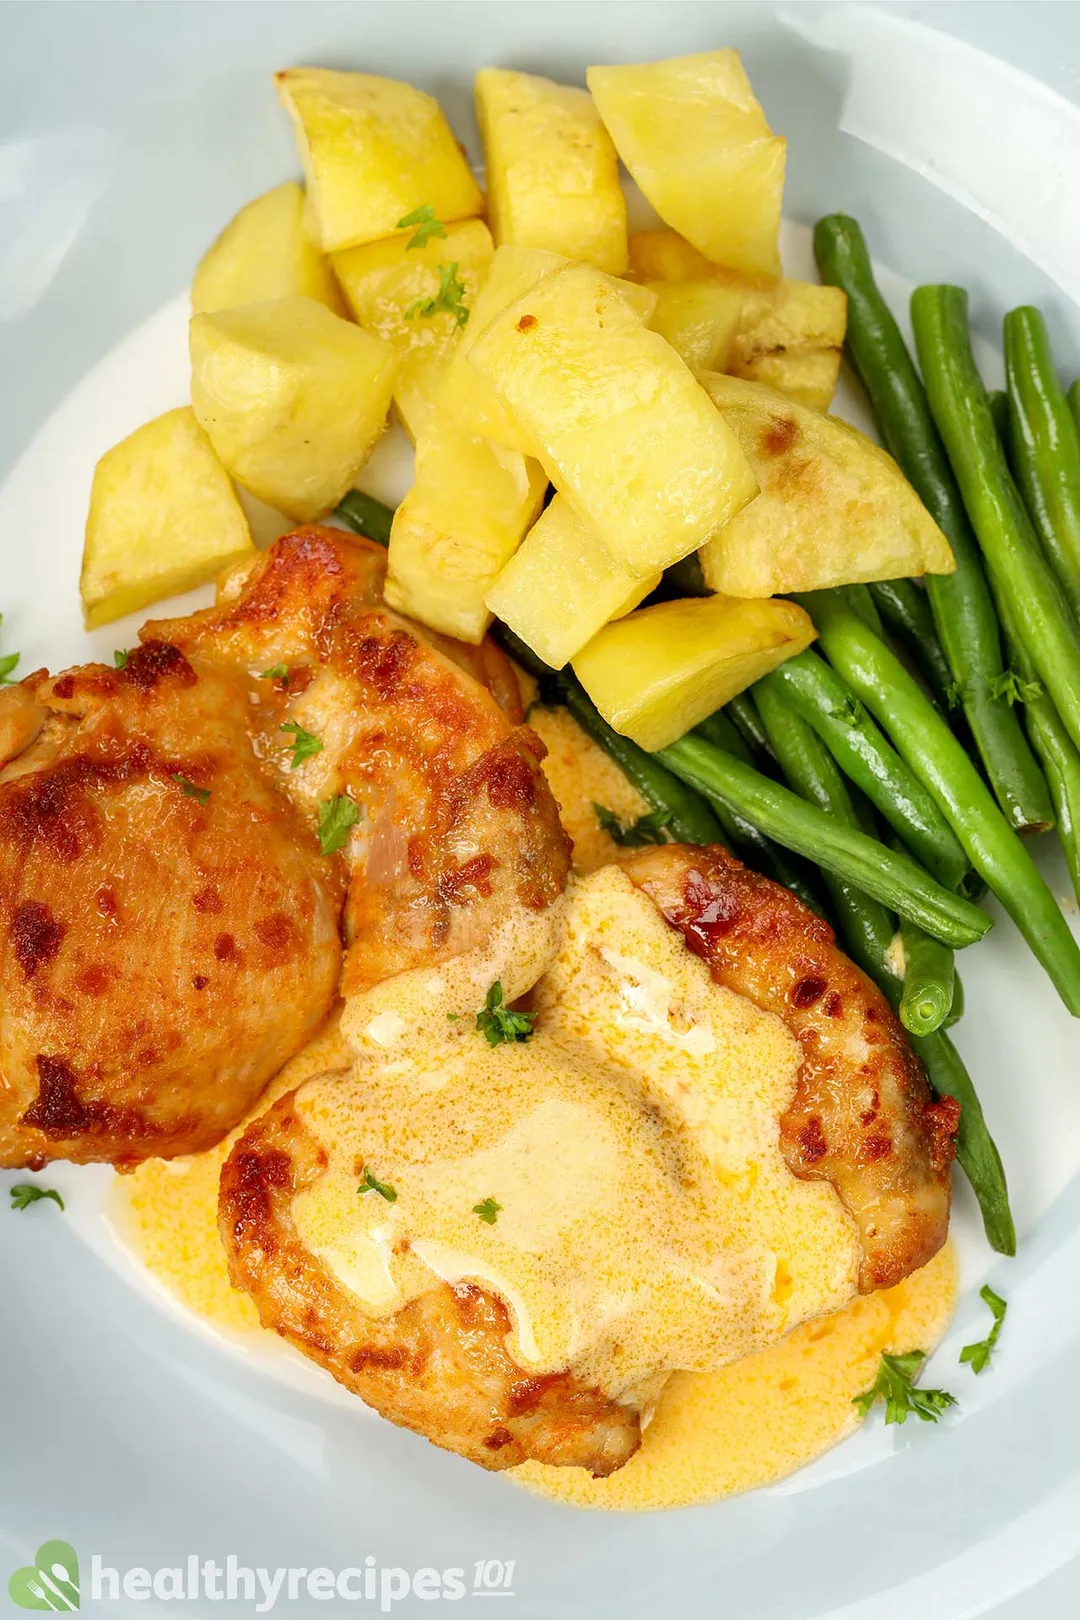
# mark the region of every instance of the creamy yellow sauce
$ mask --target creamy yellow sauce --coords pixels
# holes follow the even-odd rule
[[[623,874],[608,867],[575,888],[566,905],[540,921],[515,919],[481,951],[446,967],[405,975],[360,997],[281,1073],[263,1102],[299,1086],[298,1108],[329,1154],[326,1174],[292,1204],[302,1238],[373,1313],[388,1312],[437,1278],[479,1280],[498,1290],[512,1313],[514,1354],[531,1370],[573,1365],[609,1388],[659,1400],[637,1456],[608,1481],[532,1463],[514,1472],[529,1487],[581,1506],[633,1510],[707,1501],[766,1483],[801,1467],[856,1427],[851,1396],[871,1383],[881,1349],[931,1349],[945,1328],[955,1295],[955,1268],[948,1253],[891,1292],[852,1301],[858,1250],[853,1224],[829,1185],[793,1179],[778,1153],[777,1122],[793,1088],[799,1051],[780,1022],[718,986]],[[251,1301],[231,1288],[216,1227],[217,1175],[237,1133],[210,1154],[152,1163],[117,1181],[117,1219],[154,1276],[192,1310],[227,1330],[261,1333]],[[630,821],[645,805],[567,716],[536,710],[530,718],[551,749],[546,768],[577,847],[577,871],[603,866],[616,853],[591,810],[594,798]],[[515,998],[549,965],[531,998],[537,1031],[527,1043],[489,1048],[474,1028],[475,1013],[496,976]],[[394,1202],[356,1189],[364,1169],[397,1192]],[[490,1226],[473,1211],[487,1198],[502,1206]],[[652,1368],[696,1368],[663,1381]]]

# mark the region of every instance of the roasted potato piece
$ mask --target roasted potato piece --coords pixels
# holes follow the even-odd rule
[[[333,273],[307,227],[304,192],[298,183],[290,180],[249,202],[227,225],[201,259],[193,281],[191,293],[193,313],[206,313],[292,295],[306,296],[326,305],[337,314],[345,314],[344,304]]]
[[[477,216],[482,210],[482,194],[437,101],[409,84],[369,74],[302,68],[283,71],[274,76],[279,96],[292,117],[323,251],[327,253],[392,235],[402,218],[423,205],[431,205],[438,220],[450,221]]]
[[[736,440],[684,363],[661,336],[647,329],[611,277],[580,264],[553,272],[500,314],[474,342],[468,361],[496,388],[524,430],[549,476],[600,536],[610,552],[638,577],[644,577],[685,556],[754,496],[757,486]]]
[[[203,584],[254,550],[248,524],[231,482],[189,407],[177,408],[151,421],[106,452],[95,468],[86,527],[80,586],[86,624],[91,629]]]
[[[590,67],[586,80],[622,160],[660,216],[713,261],[753,275],[780,275],[778,241],[787,143],[772,134],[736,51],[726,49],[642,65]]]
[[[443,420],[428,424],[416,443],[416,480],[396,511],[390,537],[385,599],[391,607],[445,634],[478,645],[492,620],[484,599],[495,578],[513,554],[538,513],[547,482],[537,461],[462,432]]]
[[[559,494],[548,505],[488,592],[487,604],[547,665],[561,669],[606,623],[634,609],[659,584],[660,572],[639,579],[610,553],[593,529],[578,518],[569,502]]]
[[[709,586],[730,596],[755,598],[857,582],[952,571],[955,566],[949,543],[891,457],[858,431],[839,420],[798,405],[763,386],[728,377],[701,374],[705,387],[739,439],[761,485],[761,494],[700,551],[703,573]]]
[[[471,312],[490,265],[494,248],[488,227],[478,219],[446,224],[444,237],[431,237],[419,247],[409,248],[413,231],[336,253],[330,258],[351,310],[359,324],[394,346],[401,358],[393,398],[402,419],[415,442],[421,427],[426,406],[432,405],[444,363],[464,327],[456,307]],[[451,295],[429,314],[420,307],[422,300],[438,300],[441,284],[440,267],[454,267]]]
[[[529,74],[486,67],[477,74],[475,84],[477,117],[485,149],[489,216],[496,242],[546,249],[591,264],[614,275],[623,275],[627,265],[627,218],[615,150],[589,93]]]
[[[638,611],[604,627],[573,661],[573,668],[603,717],[618,731],[651,752],[669,744],[792,655],[804,650],[817,635],[808,614],[788,601],[738,601],[720,595],[661,603]]]
[[[690,367],[725,372],[733,353],[735,337],[741,324],[744,295],[739,289],[711,281],[669,282],[658,280],[647,284],[657,296],[656,307],[647,324],[665,338]]]
[[[226,468],[245,489],[296,520],[308,522],[330,511],[350,486],[385,426],[398,359],[390,345],[307,298],[291,297],[193,317],[190,328],[193,410]]]

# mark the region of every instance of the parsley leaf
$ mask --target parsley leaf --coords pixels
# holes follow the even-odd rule
[[[345,794],[318,803],[318,835],[322,853],[327,855],[341,850],[347,844],[349,831],[360,818],[360,808]]]
[[[1014,670],[1010,668],[1002,671],[991,680],[989,688],[990,694],[993,698],[1004,698],[1010,706],[1027,703],[1043,694],[1043,685],[1038,681],[1026,681]]]
[[[504,1042],[518,1042],[527,1040],[533,1032],[533,1025],[537,1015],[533,1013],[522,1013],[511,1010],[503,1005],[503,989],[500,981],[496,981],[488,991],[484,1007],[476,1016],[476,1029],[483,1033],[489,1045],[493,1047]]]
[[[182,788],[184,795],[196,799],[201,806],[206,806],[211,796],[211,791],[200,787],[181,773],[171,773],[171,779],[179,784]]]
[[[418,314],[429,317],[443,311],[455,316],[458,326],[463,327],[469,319],[469,311],[463,302],[465,290],[464,284],[457,277],[458,263],[454,262],[449,264],[441,264],[437,267],[440,280],[439,292],[432,298],[416,298],[406,309],[405,318],[411,319]]]
[[[18,1184],[10,1186],[11,1208],[19,1210],[23,1210],[33,1203],[45,1199],[53,1199],[62,1211],[65,1207],[61,1195],[54,1189],[28,1184]]]
[[[406,250],[423,247],[430,237],[446,238],[445,225],[436,217],[433,205],[427,204],[417,208],[398,221],[395,229],[404,229],[410,227],[416,227],[415,233],[406,244]]]
[[[113,654],[114,664],[117,670],[122,670],[127,666],[129,655],[128,650],[124,649],[116,649]]]
[[[853,1397],[852,1403],[862,1417],[866,1417],[879,1398],[886,1402],[885,1424],[903,1424],[911,1412],[923,1421],[935,1422],[948,1407],[956,1404],[955,1398],[945,1391],[917,1387],[914,1382],[925,1360],[925,1354],[919,1350],[895,1355],[882,1353],[878,1372],[874,1382],[868,1389]]]
[[[297,769],[304,760],[317,754],[323,750],[324,744],[318,737],[306,730],[295,721],[286,721],[280,727],[281,732],[293,733],[293,752],[290,767],[291,771]]]
[[[502,1207],[493,1197],[487,1197],[472,1208],[472,1212],[478,1216],[480,1220],[493,1226]]]
[[[945,689],[944,696],[947,708],[951,711],[960,707],[963,700],[963,688],[958,681],[952,680]]]
[[[608,808],[593,801],[593,807],[601,827],[619,846],[634,847],[663,844],[667,841],[663,835],[667,824],[669,813],[662,810],[656,810],[643,815],[631,823],[624,823]]]
[[[380,1182],[370,1169],[366,1169],[363,1180],[357,1190],[360,1196],[370,1192],[376,1192],[385,1200],[390,1203],[396,1202],[398,1195],[396,1190],[392,1185]]]
[[[283,662],[279,662],[260,673],[259,680],[283,680],[287,685],[289,678],[289,667]]]
[[[856,727],[862,724],[866,716],[866,709],[861,701],[852,695],[847,698],[844,702],[831,710],[832,716],[851,727]]]
[[[994,1320],[989,1333],[985,1339],[963,1347],[959,1359],[961,1363],[970,1363],[974,1373],[979,1374],[989,1365],[991,1356],[998,1339],[1007,1310],[1007,1302],[988,1285],[984,1285],[980,1292],[980,1297],[991,1310]]]

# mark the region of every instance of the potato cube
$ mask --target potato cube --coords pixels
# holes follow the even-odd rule
[[[612,279],[583,265],[555,271],[496,317],[469,350],[469,361],[509,405],[554,483],[598,533],[612,554],[640,578],[664,568],[700,545],[757,493],[756,483],[738,443],[689,370],[662,337],[646,328]]]
[[[80,587],[87,627],[91,629],[208,582],[224,569],[254,551],[248,524],[231,482],[189,407],[180,407],[150,421],[104,454],[95,468],[86,528]]]
[[[804,650],[817,635],[807,613],[788,601],[738,601],[719,596],[665,602],[637,611],[603,629],[573,661],[573,668],[603,717],[617,730],[651,752],[668,745],[795,653]]]
[[[493,582],[518,547],[540,508],[547,482],[538,464],[518,453],[465,434],[444,421],[427,425],[416,446],[416,480],[396,511],[391,532],[384,600],[393,608],[441,632],[477,645],[482,639],[492,618],[484,600]]]
[[[609,553],[595,531],[580,520],[567,500],[558,494],[548,505],[488,592],[487,604],[547,665],[561,669],[604,625],[632,610],[658,585],[661,575],[658,571],[641,580]]]
[[[193,409],[225,467],[245,489],[296,520],[309,521],[329,513],[352,483],[385,426],[398,359],[390,346],[308,298],[291,297],[193,317],[190,328]]]
[[[308,296],[342,315],[346,311],[332,271],[306,226],[304,192],[297,182],[290,180],[246,204],[220,234],[199,263],[191,291],[193,313],[204,313],[292,295]]]
[[[586,80],[622,160],[660,216],[711,260],[751,274],[777,276],[780,272],[778,241],[787,143],[772,134],[736,51],[725,49],[648,64],[589,68]]]
[[[431,205],[438,220],[449,221],[476,216],[482,211],[482,194],[437,101],[409,84],[369,74],[300,68],[277,73],[275,80],[280,97],[293,121],[324,253],[391,236],[401,219],[423,205]]]
[[[648,284],[657,295],[657,304],[648,325],[667,340],[689,367],[725,372],[733,353],[735,337],[741,323],[744,295],[739,289],[708,281],[673,282],[655,281]]]
[[[747,277],[716,265],[676,231],[666,228],[655,228],[630,234],[628,240],[629,276],[641,282],[667,281],[674,282],[710,280],[726,274],[734,285],[744,286],[749,282],[761,282],[763,278]]]
[[[589,93],[529,74],[486,67],[477,74],[475,87],[477,117],[485,149],[489,215],[496,242],[546,249],[621,276],[627,267],[626,204],[619,181],[617,154]]]
[[[702,375],[705,386],[739,439],[761,485],[761,494],[702,549],[701,562],[708,586],[731,596],[756,598],[858,582],[953,571],[955,566],[949,543],[891,457],[848,424],[798,405],[765,387],[734,378]]]

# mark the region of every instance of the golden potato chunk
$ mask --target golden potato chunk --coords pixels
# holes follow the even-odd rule
[[[431,205],[438,220],[449,221],[476,216],[482,211],[482,194],[437,101],[409,84],[369,74],[300,68],[274,75],[279,96],[292,117],[323,251],[327,253],[392,235],[401,219],[423,205]]]
[[[725,49],[643,65],[590,67],[586,80],[622,160],[660,217],[714,261],[754,275],[779,276],[780,268],[778,243],[786,154],[786,141],[772,134],[736,51]]]
[[[489,216],[496,242],[546,249],[621,276],[627,267],[626,204],[619,181],[617,154],[589,93],[529,74],[486,67],[477,74],[475,84],[477,118],[485,149]]]
[[[809,645],[816,633],[809,617],[798,605],[785,601],[740,601],[714,596],[654,604],[605,627],[573,660],[573,668],[603,717],[618,731],[652,752],[674,741],[777,666]]]
[[[344,315],[344,306],[333,272],[307,228],[304,192],[298,183],[290,180],[246,204],[220,234],[199,263],[191,291],[193,313],[204,313],[292,295],[309,297]]]
[[[291,297],[193,317],[190,327],[193,410],[226,468],[245,489],[298,521],[310,521],[331,511],[351,484],[385,426],[398,359],[390,345],[307,298]]]
[[[729,377],[702,374],[704,385],[739,439],[762,489],[756,500],[730,521],[700,552],[706,584],[732,597],[761,597],[851,583],[953,571],[955,564],[946,538],[890,456],[848,424],[796,404],[764,386]]]
[[[501,619],[549,666],[561,669],[606,623],[631,611],[659,584],[660,572],[639,579],[611,554],[593,529],[580,519],[564,496],[558,495],[547,506],[487,593],[487,607]]]
[[[189,407],[180,407],[150,421],[104,454],[95,468],[85,535],[80,588],[87,627],[91,629],[203,584],[254,550],[248,525],[231,482]]]
[[[735,338],[742,320],[744,296],[740,289],[709,281],[670,282],[659,280],[647,284],[657,296],[656,307],[647,324],[668,341],[689,367],[725,372],[733,355]]]
[[[539,511],[547,482],[537,461],[462,432],[445,421],[430,423],[416,443],[416,480],[396,511],[390,537],[385,599],[390,606],[436,630],[474,644],[480,643],[492,619],[484,598],[497,575],[511,557]]]
[[[611,278],[586,266],[571,266],[548,275],[496,317],[470,348],[468,360],[507,403],[554,483],[598,533],[610,552],[639,578],[660,570],[702,544],[756,493],[757,485],[735,438],[687,367],[665,340],[647,328]]]

